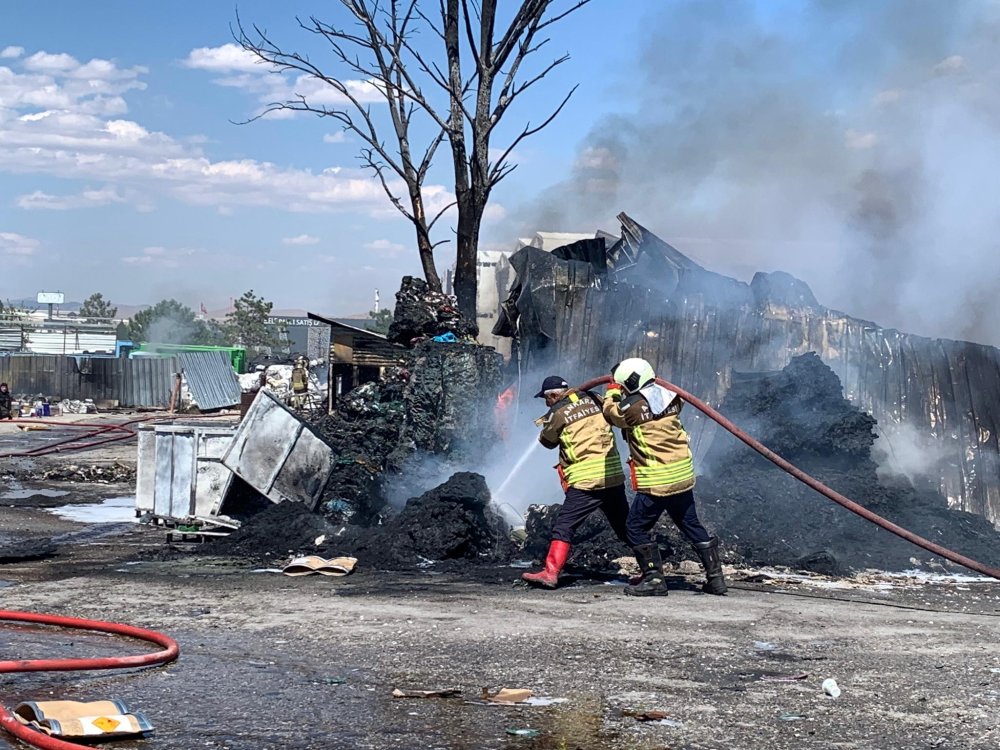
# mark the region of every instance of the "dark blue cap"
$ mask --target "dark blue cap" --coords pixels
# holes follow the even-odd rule
[[[565,390],[569,387],[567,382],[562,377],[553,375],[545,378],[543,382],[541,390],[534,396],[537,398],[545,397],[544,396],[547,391]]]

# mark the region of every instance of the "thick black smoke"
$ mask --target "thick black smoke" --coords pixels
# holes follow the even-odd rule
[[[993,322],[1000,310],[995,294],[1000,274],[995,258],[1000,244],[1000,68],[1000,3],[953,3],[934,0],[814,0],[805,4],[684,1],[659,4],[656,13],[640,20],[639,77],[622,82],[621,90],[634,92],[634,99],[597,123],[582,144],[572,174],[516,216],[523,229],[582,231],[615,227],[614,213],[624,209],[707,267],[748,280],[754,270],[787,270],[810,283],[821,303],[915,333],[1000,344]]]

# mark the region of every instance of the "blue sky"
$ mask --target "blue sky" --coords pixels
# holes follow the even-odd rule
[[[515,151],[519,167],[495,192],[483,234],[484,247],[510,248],[525,231],[615,231],[615,215],[623,209],[703,264],[748,282],[756,271],[787,270],[811,285],[820,303],[915,333],[998,343],[1000,200],[1000,55],[1000,1],[960,3],[917,0],[595,0],[552,29],[552,41],[536,64],[567,51],[572,57],[509,112],[499,137],[546,111],[575,82],[581,87],[554,124]],[[303,115],[236,126],[272,98],[308,89],[249,64],[231,44],[232,2],[4,2],[0,27],[0,299],[61,289],[71,300],[99,291],[120,304],[152,303],[168,296],[216,310],[251,287],[279,306],[343,315],[368,310],[377,287],[388,302],[403,274],[418,272],[411,231],[357,161],[359,143],[343,137],[334,123]],[[345,20],[337,1],[240,2],[242,20],[262,26],[283,46],[329,60],[314,38],[296,27],[295,16],[321,12],[326,22]],[[431,206],[447,202],[448,169],[443,148],[426,186]],[[449,250],[441,250],[438,268],[450,265]]]
[[[0,227],[8,272],[0,273],[0,297],[31,296],[41,287],[61,290],[75,300],[97,291],[126,304],[147,303],[169,296],[216,309],[251,286],[284,308],[306,308],[340,314],[367,310],[376,287],[389,299],[403,273],[418,273],[408,223],[395,215],[376,185],[357,165],[358,142],[343,138],[335,123],[304,116],[233,125],[256,113],[272,89],[234,54],[230,25],[237,18],[232,4],[217,2],[140,3],[120,1],[96,3],[48,2],[3,4],[0,34]],[[574,59],[539,88],[541,95],[510,115],[511,124],[523,122],[532,109],[579,80],[582,86],[555,126],[518,150],[520,167],[496,195],[497,206],[521,200],[568,164],[596,109],[604,109],[618,76],[616,62],[629,59],[628,41],[637,19],[618,17],[613,4],[597,2],[554,29],[553,51],[569,51]],[[316,2],[257,2],[239,3],[243,21],[259,24],[290,47],[308,49],[313,40],[295,26],[295,15],[315,12]],[[624,25],[607,48],[594,51],[594,29]],[[486,232],[504,247],[515,239],[494,223]],[[340,20],[338,3],[323,3],[324,20]],[[429,183],[447,186],[447,171],[438,168]]]

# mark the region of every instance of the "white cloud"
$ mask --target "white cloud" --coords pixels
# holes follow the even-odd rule
[[[218,85],[240,89],[254,96],[264,108],[276,102],[283,102],[303,97],[313,106],[334,106],[348,104],[348,98],[331,86],[313,76],[278,72],[269,64],[260,62],[257,57],[232,42],[213,48],[205,47],[192,50],[181,63],[187,67],[217,74],[221,77],[212,80]],[[384,98],[370,81],[358,80],[345,80],[344,85],[357,100],[364,103],[384,103]],[[278,110],[268,117],[281,118],[294,116],[294,112]]]
[[[962,56],[956,55],[952,55],[942,60],[933,67],[933,73],[940,75],[945,75],[957,72],[965,68],[965,60]]]
[[[202,251],[189,248],[170,249],[159,246],[150,246],[143,249],[139,255],[121,257],[124,263],[135,266],[151,267],[167,269],[174,269],[182,267],[192,256],[199,255]]]
[[[865,150],[874,147],[878,142],[878,135],[873,132],[862,132],[850,129],[845,132],[845,144],[847,148],[855,150]]]
[[[235,43],[227,43],[217,47],[205,47],[193,49],[182,62],[186,67],[216,72],[258,72],[269,67],[261,63],[258,58]]]
[[[320,242],[319,238],[306,234],[302,234],[297,236],[285,238],[282,239],[282,243],[286,245],[300,246],[305,245],[314,245]]]
[[[349,141],[346,134],[343,130],[332,133],[323,135],[323,142],[330,144],[343,143]]]
[[[407,251],[407,247],[401,244],[392,242],[385,239],[378,239],[367,243],[363,246],[369,251],[382,256],[393,257],[403,254]]]
[[[24,54],[25,50],[23,47],[17,46],[8,46],[1,50],[0,51],[0,59],[15,59],[20,57]]]
[[[20,234],[9,232],[0,232],[0,255],[21,257],[35,255],[39,249],[41,243],[37,240]]]
[[[115,187],[108,186],[100,189],[83,190],[80,194],[59,196],[39,191],[19,196],[17,200],[18,207],[27,210],[63,210],[94,207],[126,202],[126,198],[121,195]]]
[[[899,89],[889,89],[878,92],[874,98],[875,105],[885,105],[897,102],[903,97],[903,92]]]
[[[81,180],[104,186],[78,194],[56,195],[43,191],[27,192],[17,200],[22,209],[60,210],[125,202],[135,204],[138,210],[149,210],[152,196],[162,196],[227,213],[239,207],[265,207],[294,212],[327,212],[347,209],[368,211],[371,215],[398,218],[372,175],[357,167],[343,168],[333,165],[318,171],[291,168],[251,159],[216,161],[202,151],[210,145],[152,130],[126,116],[128,92],[145,88],[142,66],[125,68],[112,61],[97,59],[82,63],[69,55],[40,52],[0,68],[0,172]],[[425,187],[430,208],[452,199],[442,186]],[[215,58],[217,67],[241,65],[223,55]]]

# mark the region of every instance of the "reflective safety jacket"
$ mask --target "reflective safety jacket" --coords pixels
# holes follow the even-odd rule
[[[612,430],[603,416],[599,398],[589,393],[578,394],[573,393],[555,404],[544,417],[535,422],[543,428],[539,440],[548,449],[559,448],[559,463],[557,467],[564,490],[571,487],[583,490],[595,490],[624,485],[624,473]]]
[[[647,397],[642,391],[623,397],[619,390],[610,389],[604,399],[603,414],[611,424],[621,428],[630,450],[629,464],[633,488],[639,492],[660,497],[677,494],[692,488],[696,482],[688,436],[678,416],[684,403],[676,395],[665,389],[651,396],[665,404],[659,413],[654,412]]]

